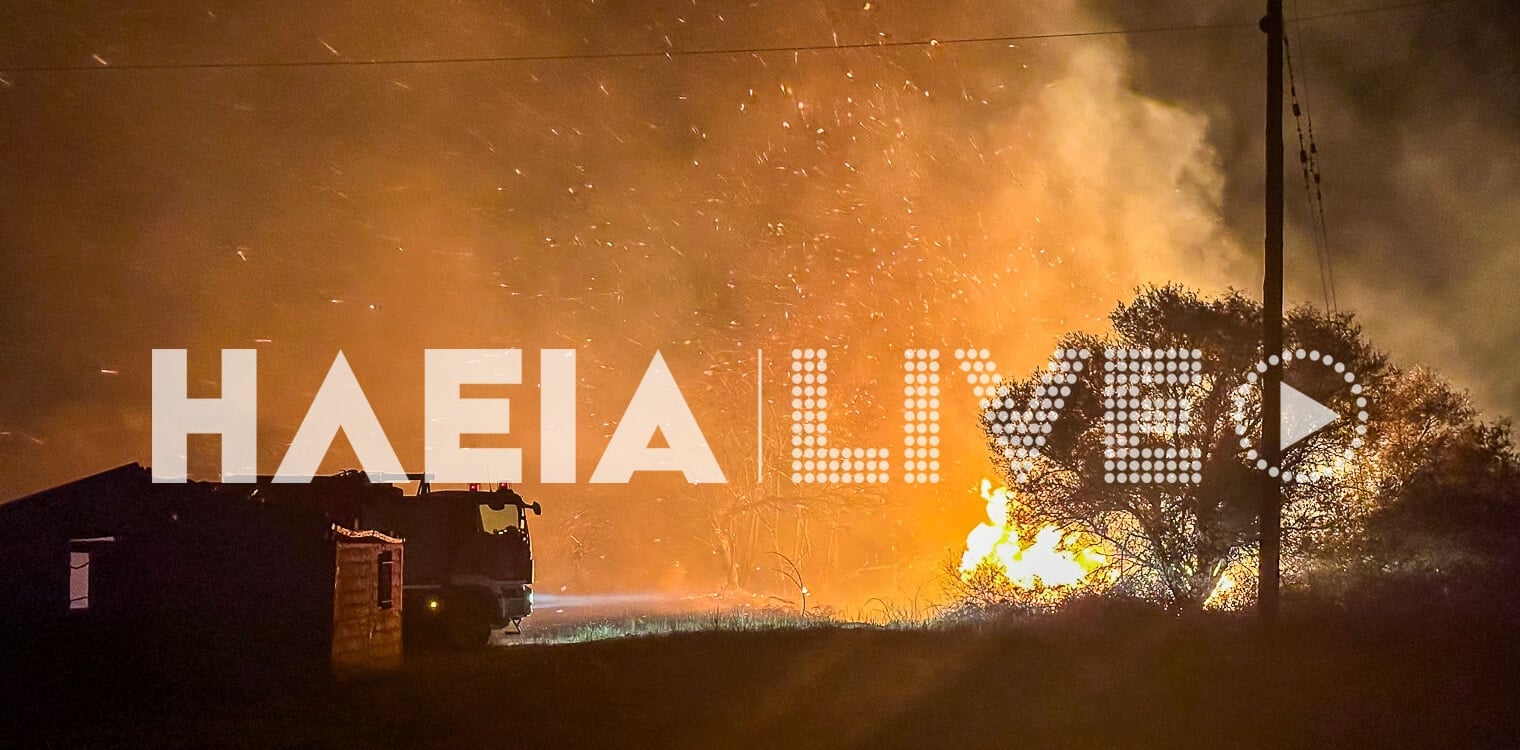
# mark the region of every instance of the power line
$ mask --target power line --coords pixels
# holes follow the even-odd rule
[[[106,70],[168,70],[380,66],[399,66],[600,60],[642,59],[836,51],[914,47],[959,46],[994,43],[1197,30],[1236,28],[1257,25],[1253,22],[1155,27],[981,37],[919,40],[888,40],[855,43],[710,49],[538,54],[440,58],[410,58],[367,60],[340,59],[324,60],[208,63],[154,63],[111,65],[71,65],[0,68],[6,72],[52,72]]]
[[[8,67],[0,65],[0,73],[36,73],[108,71],[201,70],[407,66],[644,59],[826,52],[874,49],[942,47],[1159,33],[1256,28],[1258,21],[1171,25],[1078,31],[918,40],[884,40],[838,44],[705,49],[679,49],[546,54],[500,55],[467,57],[401,58],[363,60],[339,59],[284,61],[162,63],[35,65]],[[1334,11],[1289,19],[1300,22],[1447,4],[1461,0],[1423,0],[1416,2]]]
[[[1296,129],[1304,188],[1310,211],[1310,227],[1318,262],[1326,313],[1338,310],[1338,300],[1335,290],[1331,249],[1325,213],[1317,144],[1314,137],[1312,115],[1308,107],[1307,72],[1295,70],[1290,41],[1285,33],[1283,43],[1289,77],[1289,93]],[[1300,99],[1298,82],[1300,78],[1304,83],[1304,96]]]
[[[1339,308],[1334,276],[1333,255],[1325,212],[1322,188],[1322,176],[1309,99],[1309,76],[1307,59],[1300,59],[1300,68],[1302,72],[1303,105],[1308,143],[1308,165],[1314,189],[1313,204],[1317,214],[1325,277],[1323,283],[1327,290],[1329,311],[1338,312]],[[1305,46],[1302,24],[1295,22],[1295,33],[1299,39],[1301,53]],[[1285,33],[1284,47],[1288,62],[1290,75],[1293,71],[1291,52],[1288,47],[1288,39]],[[1293,0],[1296,12],[1298,0]],[[1290,77],[1290,86],[1295,86]],[[1291,92],[1296,96],[1296,90]]]

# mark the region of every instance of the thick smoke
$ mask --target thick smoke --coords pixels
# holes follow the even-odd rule
[[[1520,379],[1514,366],[1520,310],[1508,288],[1517,264],[1515,216],[1520,215],[1520,19],[1510,4],[1496,0],[1461,1],[1288,24],[1287,30],[1297,72],[1300,98],[1308,105],[1321,158],[1335,285],[1341,309],[1356,311],[1375,341],[1404,362],[1426,362],[1471,391],[1479,405],[1495,415],[1514,415],[1520,407]],[[1131,37],[1138,91],[1208,115],[1210,138],[1228,178],[1222,219],[1255,266],[1260,253],[1263,35],[1249,30],[1243,34],[1205,32]],[[1309,208],[1297,169],[1297,141],[1290,117],[1288,131],[1289,299],[1322,304],[1322,288],[1309,229]],[[1175,8],[1176,18],[1189,23],[1235,22],[1261,13],[1254,3],[1196,3]],[[1332,14],[1375,4],[1287,0],[1288,16]],[[1133,3],[1104,2],[1101,11],[1125,26],[1155,21]]]

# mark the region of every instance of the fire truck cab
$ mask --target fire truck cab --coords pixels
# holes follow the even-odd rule
[[[362,513],[364,526],[405,538],[404,632],[412,642],[443,641],[459,646],[486,645],[495,630],[520,631],[522,620],[532,612],[534,569],[528,516],[541,514],[539,503],[529,503],[504,483],[491,491],[480,491],[475,484],[468,490],[431,490],[423,479],[415,495],[394,497],[366,504]]]

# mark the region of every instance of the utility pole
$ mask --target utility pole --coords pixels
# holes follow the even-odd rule
[[[1279,606],[1281,537],[1281,507],[1280,452],[1282,362],[1272,363],[1283,351],[1283,215],[1284,211],[1283,70],[1284,29],[1282,0],[1268,0],[1266,15],[1260,25],[1267,36],[1266,134],[1265,145],[1265,270],[1263,288],[1263,356],[1269,366],[1262,380],[1262,431],[1261,454],[1270,467],[1262,476],[1259,527],[1259,558],[1258,611],[1263,623],[1269,627],[1276,623]]]

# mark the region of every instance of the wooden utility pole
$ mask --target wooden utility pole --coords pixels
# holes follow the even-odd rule
[[[1281,537],[1281,512],[1280,447],[1282,362],[1272,365],[1273,357],[1280,357],[1283,349],[1283,215],[1284,211],[1283,70],[1284,29],[1282,0],[1268,0],[1267,13],[1260,25],[1267,36],[1266,134],[1265,145],[1265,269],[1263,289],[1263,357],[1270,364],[1262,380],[1262,437],[1260,454],[1270,468],[1261,475],[1258,608],[1262,621],[1269,626],[1276,622],[1279,606]]]

